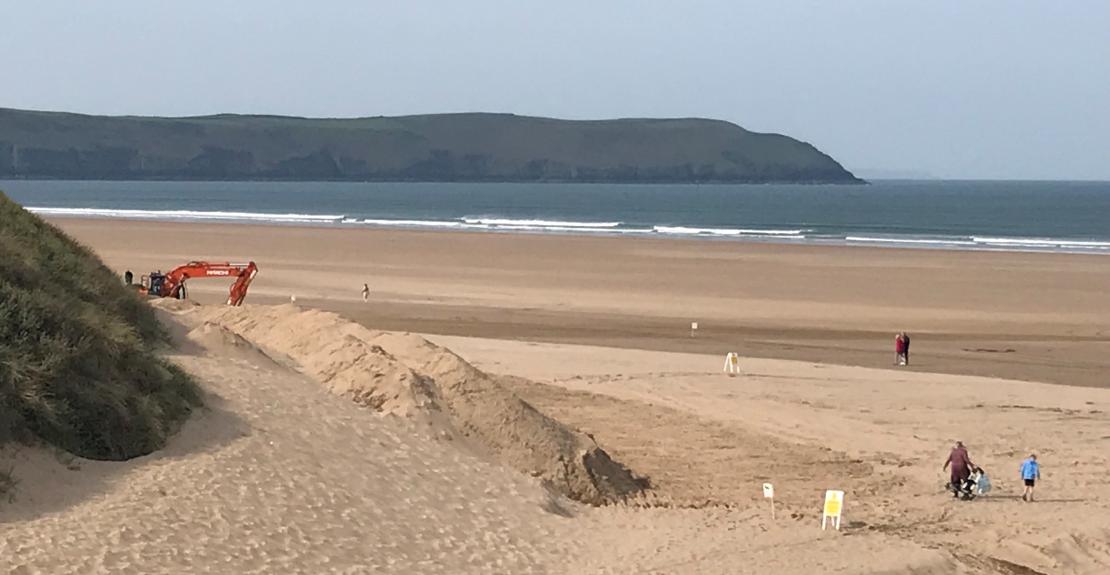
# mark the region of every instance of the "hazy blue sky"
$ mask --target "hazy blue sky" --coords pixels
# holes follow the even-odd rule
[[[779,132],[809,141],[855,170],[909,170],[947,177],[1110,179],[1110,1],[931,0],[925,1],[575,1],[359,1],[269,2],[240,0],[175,2],[154,0],[97,2],[0,0],[0,106],[113,114],[189,115],[228,112],[331,116],[389,115],[454,111],[499,111],[568,118],[705,116],[729,120],[753,130]]]

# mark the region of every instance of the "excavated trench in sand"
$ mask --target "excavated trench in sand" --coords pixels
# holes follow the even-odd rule
[[[297,369],[333,392],[377,411],[426,422],[444,436],[461,435],[475,440],[508,466],[541,479],[566,496],[579,501],[597,505],[622,501],[641,492],[643,483],[626,468],[613,460],[588,436],[541,413],[491,377],[448,350],[415,335],[371,330],[328,312],[304,309],[294,306],[205,307],[173,300],[160,300],[154,305],[175,317],[189,331],[188,340],[207,349],[218,348],[241,358],[269,360],[280,355],[291,359]]]

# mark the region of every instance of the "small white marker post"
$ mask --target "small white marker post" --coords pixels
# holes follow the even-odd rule
[[[773,484],[769,483],[763,483],[763,496],[768,499],[770,499],[771,513],[772,520],[775,520],[774,490]]]
[[[727,373],[731,377],[742,372],[739,365],[739,355],[735,352],[731,352],[726,355],[724,367],[723,371]]]
[[[826,490],[822,520],[822,530],[826,530],[826,521],[831,520],[835,529],[839,531],[840,529],[844,498],[844,492],[837,490]]]
[[[694,338],[698,329],[698,322],[692,322],[691,324],[691,328],[690,337]]]

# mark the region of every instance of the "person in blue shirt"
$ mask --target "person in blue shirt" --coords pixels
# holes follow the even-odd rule
[[[1023,501],[1032,502],[1034,499],[1033,493],[1036,480],[1040,478],[1040,471],[1038,462],[1035,454],[1031,454],[1021,465],[1020,471],[1025,485],[1024,492],[1022,497]]]

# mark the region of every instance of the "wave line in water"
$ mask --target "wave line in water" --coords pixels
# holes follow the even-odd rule
[[[1072,240],[1045,238],[1024,238],[990,237],[972,236],[973,243],[988,245],[1014,247],[1044,247],[1098,249],[1110,249],[1110,242],[1100,241]]]
[[[468,224],[475,224],[495,226],[525,226],[537,228],[616,228],[622,224],[622,222],[589,222],[529,219],[490,218],[466,217],[462,218],[462,221]]]
[[[807,230],[786,230],[752,229],[712,228],[677,226],[654,226],[653,231],[660,234],[691,235],[734,236],[767,236],[785,239],[793,237],[802,238]]]
[[[652,229],[640,228],[591,227],[577,226],[552,226],[502,225],[491,228],[500,231],[526,231],[580,233],[609,234],[643,234],[652,233]]]
[[[953,245],[974,246],[975,242],[969,240],[956,238],[949,239],[945,238],[928,239],[916,238],[900,238],[880,237],[858,236],[847,236],[844,241],[851,242],[878,243],[889,244],[905,244],[928,245],[935,245],[942,246]]]
[[[349,223],[372,226],[393,227],[414,227],[445,228],[460,229],[469,227],[467,225],[457,221],[433,220],[409,220],[377,219],[367,218],[369,219],[355,220]]]
[[[250,221],[271,222],[322,223],[338,223],[345,219],[344,215],[294,214],[281,214],[242,212],[177,210],[149,210],[127,209],[33,207],[25,207],[30,212],[43,215],[145,219]]]

